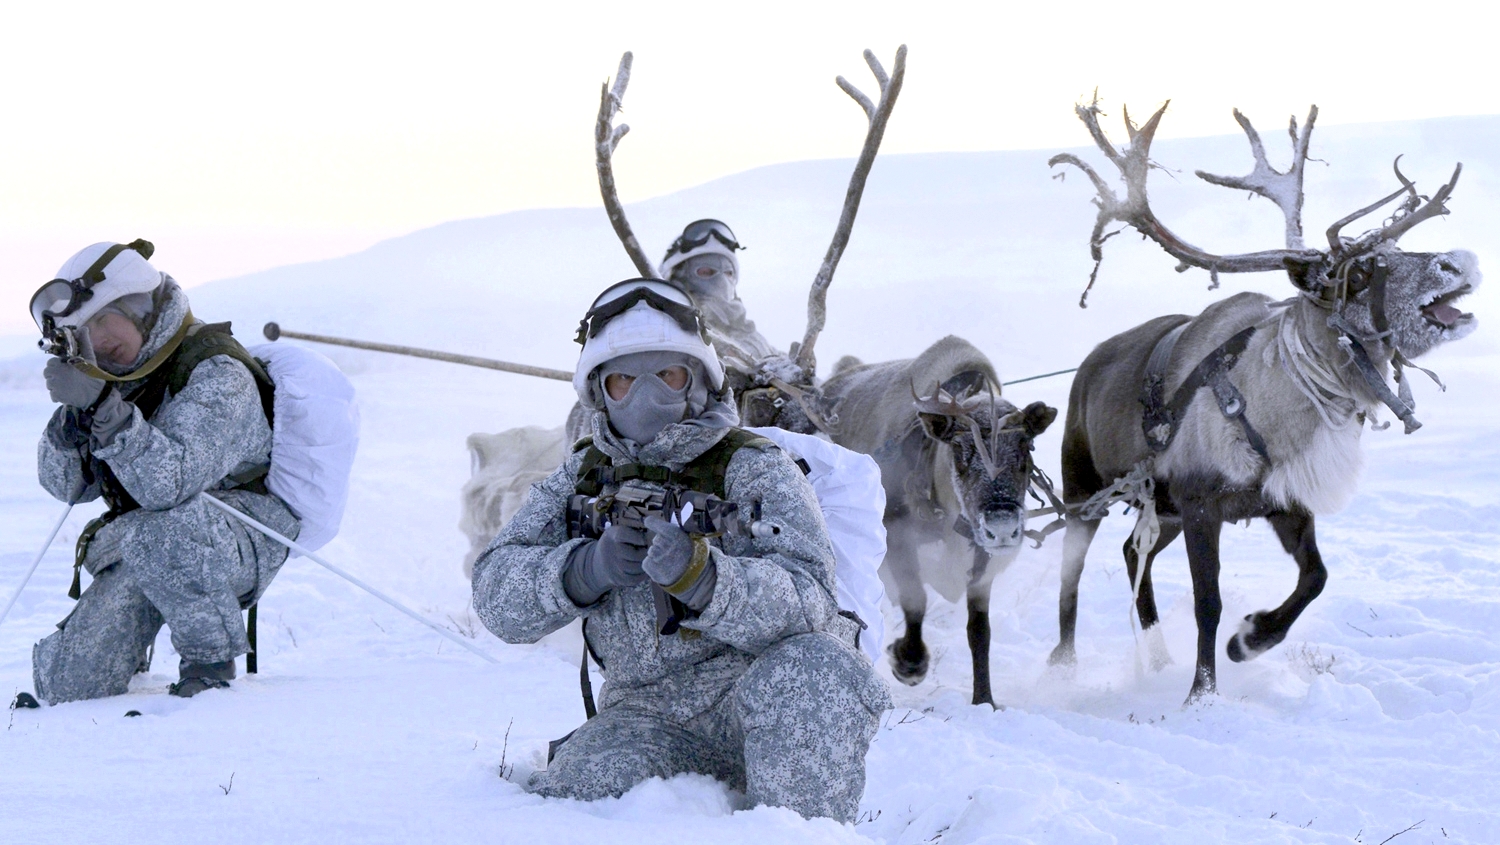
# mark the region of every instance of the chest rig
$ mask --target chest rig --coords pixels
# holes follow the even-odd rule
[[[588,448],[575,479],[575,493],[568,507],[568,533],[570,538],[598,537],[602,526],[601,514],[610,514],[612,518],[624,522],[635,523],[651,512],[675,510],[677,501],[723,501],[727,493],[725,479],[727,468],[735,453],[747,446],[765,447],[772,444],[769,440],[738,428],[732,428],[719,442],[679,470],[661,466],[635,463],[617,464],[586,437],[579,445]],[[686,638],[698,633],[679,626],[694,613],[677,599],[658,587],[653,586],[659,633],[664,636],[679,633]],[[631,481],[641,481],[662,486],[662,493],[630,490],[622,491],[621,486]],[[699,509],[698,513],[708,517],[708,512]],[[729,504],[730,516],[734,508]]]

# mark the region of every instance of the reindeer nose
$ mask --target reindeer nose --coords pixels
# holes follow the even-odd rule
[[[1021,544],[1024,527],[1024,513],[1019,507],[1005,506],[984,514],[977,539],[980,545],[989,548],[1011,547]]]

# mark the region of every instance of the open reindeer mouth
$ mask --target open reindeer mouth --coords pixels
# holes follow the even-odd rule
[[[1454,328],[1463,318],[1472,318],[1473,314],[1463,312],[1450,304],[1472,292],[1472,287],[1467,284],[1457,289],[1436,297],[1433,301],[1421,307],[1421,312],[1430,323],[1440,328],[1447,329]]]

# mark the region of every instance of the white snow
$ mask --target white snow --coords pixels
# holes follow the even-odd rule
[[[1421,360],[1446,378],[1448,393],[1418,384],[1420,432],[1366,432],[1366,476],[1350,508],[1318,524],[1330,584],[1281,644],[1247,665],[1229,663],[1222,650],[1243,614],[1277,605],[1291,590],[1296,570],[1263,523],[1225,529],[1218,698],[1185,710],[1195,628],[1185,557],[1178,543],[1155,567],[1164,641],[1176,662],[1156,673],[1139,670],[1119,549],[1132,521],[1107,519],[1083,573],[1076,672],[1051,670],[1061,538],[1024,552],[993,587],[993,675],[1001,712],[968,705],[970,674],[962,608],[935,596],[927,629],[934,670],[917,688],[900,686],[870,752],[861,821],[852,828],[768,808],[741,811],[741,798],[702,776],[646,782],[620,799],[589,804],[532,798],[515,783],[544,760],[546,744],[579,724],[576,627],[528,647],[502,645],[468,611],[457,493],[469,471],[464,439],[470,432],[559,423],[573,397],[566,384],[321,346],[349,374],[361,396],[363,435],[343,530],[322,555],[475,640],[500,661],[489,666],[304,559],[289,562],[261,604],[261,673],[186,702],[164,695],[176,663],[164,631],[153,668],[123,697],[0,715],[0,842],[135,842],[185,838],[227,842],[711,842],[1382,843],[1407,843],[1500,842],[1500,502],[1494,412],[1500,384],[1494,284],[1463,303],[1486,328]],[[1053,182],[1038,152],[883,157],[875,166],[852,241],[830,292],[823,369],[844,353],[876,360],[910,356],[951,331],[987,350],[1006,379],[1074,366],[1094,343],[1156,314],[1192,310],[1237,289],[1290,292],[1284,278],[1226,278],[1214,294],[1204,273],[1173,274],[1171,259],[1133,237],[1113,238],[1088,310],[1075,307],[1087,277],[1092,188],[1082,179]],[[248,341],[268,318],[287,328],[446,349],[552,367],[571,367],[575,321],[595,291],[633,272],[599,208],[526,212],[447,224],[348,257],[191,288],[195,314],[234,321]],[[685,221],[710,215],[729,220],[744,243],[742,295],[765,334],[782,345],[802,334],[806,291],[834,225],[850,162],[826,160],[763,168],[629,208],[638,234],[654,256]],[[1428,190],[1464,161],[1451,217],[1418,227],[1406,247],[1474,249],[1483,268],[1500,268],[1500,117],[1317,129],[1308,174],[1308,232],[1392,189],[1391,158]],[[1151,196],[1161,218],[1195,244],[1220,252],[1280,246],[1283,220],[1271,203],[1200,184],[1190,172],[1245,173],[1252,163],[1242,135],[1158,143],[1155,158],[1181,174],[1154,173]],[[34,446],[50,410],[40,379],[42,357],[5,338],[0,386],[0,599],[7,598],[60,509],[35,483]],[[69,611],[71,544],[96,505],[75,512],[0,631],[0,695],[31,689],[29,647]],[[1010,399],[1066,406],[1067,377],[1013,386]],[[1038,445],[1040,464],[1056,478],[1061,419]],[[1285,166],[1286,142],[1268,132],[1272,164]],[[886,608],[887,637],[901,633],[900,612]]]

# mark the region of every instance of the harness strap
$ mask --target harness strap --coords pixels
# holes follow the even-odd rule
[[[258,602],[249,607],[247,615],[246,631],[250,649],[246,656],[246,674],[258,674],[257,649],[257,616]]]
[[[586,715],[586,719],[592,719],[597,713],[596,705],[594,700],[591,680],[588,668],[588,662],[590,655],[590,649],[586,639],[580,664],[580,686]]]
[[[1366,338],[1338,312],[1334,312],[1327,320],[1328,326],[1340,332],[1346,340],[1353,362],[1368,386],[1378,399],[1403,421],[1406,435],[1423,426],[1414,416],[1415,410],[1414,401],[1405,401],[1391,390],[1374,364],[1361,340],[1372,340],[1377,338]]]
[[[1142,425],[1147,443],[1154,452],[1161,453],[1170,445],[1191,402],[1200,388],[1209,386],[1223,415],[1239,423],[1250,446],[1266,463],[1271,462],[1265,441],[1246,418],[1244,397],[1228,378],[1229,372],[1234,368],[1256,330],[1254,324],[1240,331],[1207,355],[1189,374],[1169,400],[1163,399],[1166,364],[1181,334],[1188,324],[1184,323],[1161,339],[1153,350],[1140,400],[1144,406]]]

